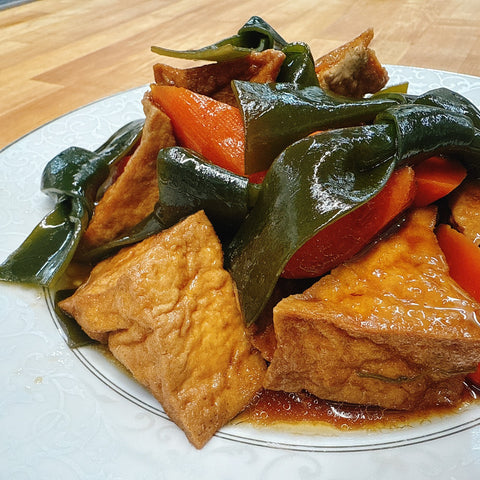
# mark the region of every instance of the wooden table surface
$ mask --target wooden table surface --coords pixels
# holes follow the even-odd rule
[[[176,49],[201,47],[231,35],[253,15],[262,16],[288,41],[301,40],[309,43],[315,57],[322,55],[372,26],[376,32],[372,46],[382,63],[426,67],[480,76],[480,15],[479,0],[326,0],[319,2],[308,0],[285,1],[279,0],[246,1],[176,0],[39,0],[0,11],[0,148],[48,121],[97,99],[153,81],[152,66],[160,58],[149,50],[153,44]]]

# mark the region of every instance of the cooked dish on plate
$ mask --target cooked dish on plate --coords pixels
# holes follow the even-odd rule
[[[406,84],[387,87],[388,75],[370,46],[374,31],[370,29],[316,61],[306,43],[286,41],[260,17],[252,17],[234,36],[197,50],[177,51],[152,46],[156,54],[202,62],[181,70],[160,62],[153,66],[153,81],[142,101],[145,118],[125,125],[94,152],[72,146],[58,155],[44,167],[41,188],[56,204],[24,243],[0,265],[0,280],[45,286],[58,291],[58,315],[78,326],[87,337],[69,337],[73,349],[86,341],[101,342],[154,396],[195,447],[202,448],[216,432],[268,392],[286,392],[349,405],[366,405],[388,410],[412,412],[451,406],[476,399],[480,382],[480,214],[480,110],[460,94],[443,88],[413,96]],[[79,276],[77,266],[84,265],[88,273]]]

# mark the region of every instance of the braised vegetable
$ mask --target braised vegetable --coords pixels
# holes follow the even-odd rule
[[[304,87],[309,86],[319,86],[319,82],[315,70],[314,60],[308,45],[302,42],[294,42],[296,43],[291,43],[282,48],[282,51],[286,56],[276,82],[297,84]]]
[[[464,235],[447,224],[442,224],[437,227],[436,233],[438,241],[448,263],[451,277],[478,302],[480,302],[480,249]]]
[[[475,129],[475,134],[467,148],[463,149],[458,145],[455,149],[455,158],[460,161],[467,170],[468,174],[476,178],[480,177],[480,110],[471,102],[466,98],[458,93],[445,88],[439,88],[426,92],[418,97],[406,96],[413,103],[437,107],[450,112],[466,116],[472,123]]]
[[[318,85],[318,80],[315,70],[314,60],[311,54],[309,46],[302,42],[288,43],[267,23],[261,17],[253,16],[240,28],[237,34],[200,49],[178,51],[155,46],[150,49],[159,55],[185,59],[222,62],[245,56],[255,51],[259,52],[269,49],[281,50],[286,56],[277,82],[289,82],[304,86]]]
[[[414,201],[414,205],[419,207],[428,205],[445,196],[459,186],[466,176],[467,172],[465,168],[459,161],[439,156],[433,156],[421,162],[415,166],[415,176],[417,185],[417,189]]]
[[[238,228],[257,199],[261,186],[250,182],[246,177],[238,175],[209,162],[195,152],[181,147],[170,147],[160,150],[157,161],[157,173],[159,188],[159,198],[153,213],[126,235],[122,237],[83,254],[82,260],[93,262],[110,255],[122,247],[132,244],[173,225],[182,219],[200,210],[204,210],[223,241],[226,242]]]
[[[351,258],[366,246],[404,211],[411,205],[415,192],[415,179],[412,168],[405,167],[394,172],[383,189],[374,197],[366,203],[327,226],[309,240],[293,254],[282,272],[282,278],[305,278],[318,277],[326,273],[339,264]]]
[[[165,224],[169,226],[174,224],[183,218],[199,210],[204,210],[216,229],[217,233],[230,234],[237,230],[255,203],[261,187],[250,183],[247,178],[236,174],[203,160],[201,156],[191,151],[177,147],[172,147],[159,152],[157,167],[157,172],[159,187],[159,200],[155,208],[155,215]]]
[[[75,290],[70,289],[66,290],[60,290],[55,293],[54,304],[54,308],[58,323],[61,329],[64,333],[65,340],[70,348],[76,348],[94,343],[94,342],[82,329],[72,316],[69,315],[59,307],[58,303],[73,294]]]
[[[467,375],[467,379],[468,378],[479,387],[480,387],[480,364],[479,364],[476,371]]]
[[[471,119],[476,129],[480,128],[480,110],[471,102],[459,93],[446,88],[437,88],[424,93],[414,99],[414,103],[418,103],[442,108],[451,112],[465,115]]]
[[[155,53],[160,55],[193,60],[222,61],[229,60],[247,55],[253,51],[261,51],[272,48],[281,50],[287,43],[273,28],[260,17],[253,16],[240,28],[237,34],[222,40],[212,45],[207,46],[200,49],[179,51],[167,49],[162,47],[154,46],[150,49]]]
[[[242,114],[245,127],[245,173],[249,174],[268,169],[276,157],[290,144],[318,130],[352,126],[373,121],[377,114],[390,107],[406,101],[402,95],[377,96],[371,99],[351,100],[329,94],[320,88],[315,86],[303,87],[290,83],[261,84],[234,80],[233,85]]]
[[[480,175],[480,112],[461,96],[441,88],[418,97],[387,92],[359,100],[352,100],[326,93],[318,84],[309,47],[302,43],[288,43],[260,18],[252,17],[235,36],[199,50],[178,52],[152,47],[157,53],[184,58],[220,61],[271,48],[282,50],[287,56],[277,82],[269,85],[235,80],[233,86],[240,110],[231,107],[218,109],[208,100],[207,114],[202,103],[190,103],[191,92],[173,87],[152,86],[152,95],[176,124],[176,135],[184,145],[194,148],[198,153],[180,148],[160,150],[158,162],[159,201],[154,212],[125,236],[86,254],[89,260],[97,259],[171,225],[198,209],[205,209],[224,241],[226,262],[237,284],[247,324],[254,321],[268,299],[279,276],[297,250],[322,230],[376,197],[387,184],[395,169],[441,151],[456,155],[471,175]],[[60,275],[73,254],[92,212],[99,186],[108,176],[108,166],[125,154],[106,155],[102,148],[94,153],[72,148],[51,161],[45,171],[42,189],[57,200],[57,207],[0,269],[1,279],[47,285]],[[267,170],[263,183],[256,187],[240,174],[262,177]],[[226,138],[235,138],[235,155],[221,142]],[[214,112],[213,123],[205,124],[205,118]],[[195,118],[201,104],[203,120]],[[202,154],[209,160],[221,166],[209,165]]]
[[[237,285],[246,323],[253,323],[261,312],[272,292],[278,278],[292,255],[308,240],[324,228],[372,198],[382,189],[395,168],[418,154],[431,153],[443,148],[464,147],[470,145],[475,135],[475,128],[467,117],[438,108],[420,105],[403,105],[387,110],[377,117],[377,124],[334,130],[305,138],[285,149],[272,165],[264,180],[257,202],[226,250],[226,262]]]
[[[437,227],[436,233],[439,244],[446,258],[449,268],[450,276],[466,291],[478,302],[480,302],[480,249],[464,235],[446,224],[442,224]],[[477,385],[480,386],[480,363],[476,371],[467,375],[468,378]]]
[[[211,98],[191,91],[187,89],[173,86],[163,86],[153,84],[151,88],[152,98],[171,119],[176,139],[181,146],[192,149],[202,155],[215,164],[240,175],[244,175],[244,132],[243,123],[240,111],[236,108]]]
[[[128,155],[138,140],[143,126],[143,121],[139,120],[130,123],[121,128],[104,144],[93,152],[77,147],[71,147],[54,157],[45,167],[41,182],[41,189],[56,202],[55,209],[41,221],[19,248],[10,255],[0,267],[0,280],[47,286],[55,282],[64,271],[74,254],[82,234],[85,230],[92,215],[97,191],[108,177],[111,169],[124,157]]]

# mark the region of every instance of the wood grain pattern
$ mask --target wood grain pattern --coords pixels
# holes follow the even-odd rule
[[[252,15],[259,15],[274,26],[286,40],[302,40],[308,42],[315,56],[320,56],[372,26],[375,30],[374,48],[383,63],[426,67],[480,76],[480,11],[477,0],[325,0],[321,2],[269,0],[256,1],[166,0],[90,0],[86,1],[64,0],[38,0],[0,12],[0,148],[48,121],[94,100],[152,81],[152,66],[159,58],[149,50],[152,44],[173,48],[195,48],[209,44],[232,34]]]

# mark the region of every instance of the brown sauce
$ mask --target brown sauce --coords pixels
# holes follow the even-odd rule
[[[453,414],[463,408],[473,403],[480,403],[480,388],[466,383],[461,403],[450,406],[433,407],[428,409],[411,411],[393,411],[373,406],[348,404],[323,400],[305,392],[299,393],[291,393],[268,390],[263,390],[257,394],[250,404],[236,419],[235,423],[246,422],[260,426],[268,426],[276,424],[286,424],[290,425],[307,424],[315,425],[324,424],[344,430],[392,428],[398,427],[408,424],[417,423],[437,417]]]

